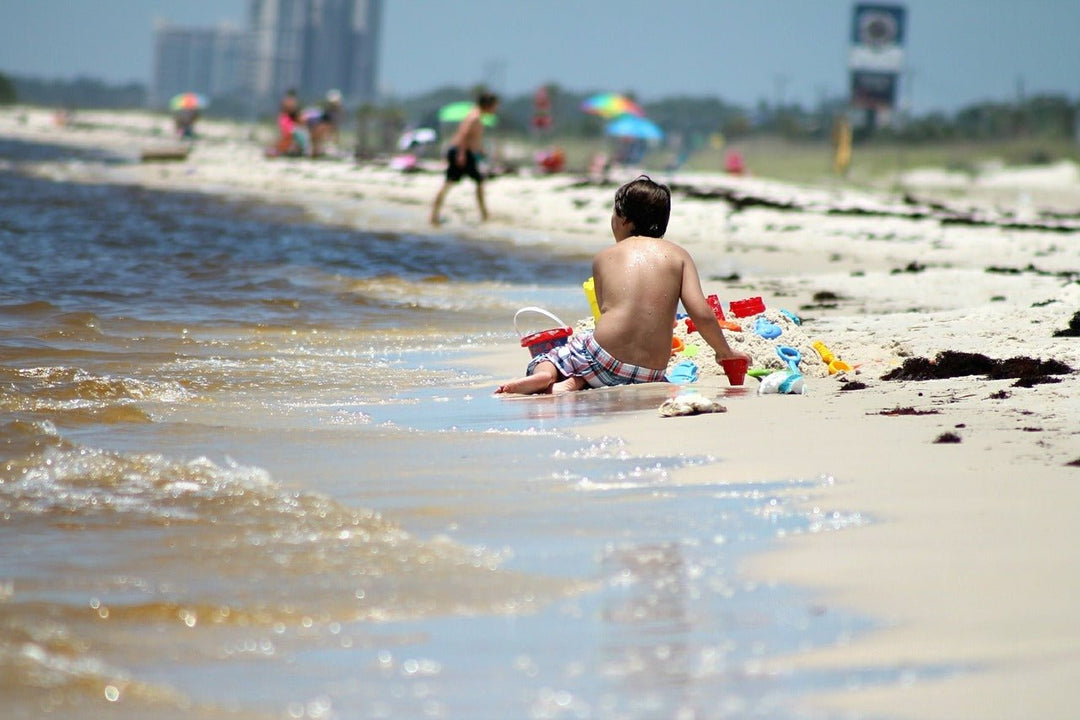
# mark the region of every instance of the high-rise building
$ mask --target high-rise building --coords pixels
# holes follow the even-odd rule
[[[245,83],[246,34],[226,24],[213,29],[182,27],[160,22],[155,25],[155,46],[153,80],[149,98],[149,105],[156,108],[163,107],[173,95],[184,92],[195,92],[211,97],[236,93]]]
[[[382,0],[249,0],[250,45],[249,68],[250,87],[258,108],[262,111],[275,107],[278,99],[289,89],[296,89],[304,99],[322,98],[329,89],[340,89],[346,103],[375,100],[379,35]]]

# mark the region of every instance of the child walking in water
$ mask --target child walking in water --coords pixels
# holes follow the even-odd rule
[[[616,243],[595,255],[592,268],[596,297],[602,313],[592,333],[575,333],[565,345],[533,358],[524,376],[499,385],[495,393],[555,393],[607,386],[662,381],[670,358],[673,321],[680,301],[700,333],[714,351],[718,362],[728,358],[749,356],[731,349],[703,293],[697,268],[687,250],[664,239],[670,214],[670,188],[643,175],[617,189],[610,226]]]

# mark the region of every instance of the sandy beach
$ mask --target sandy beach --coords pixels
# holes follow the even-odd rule
[[[777,675],[801,668],[900,670],[901,681],[813,696],[814,707],[852,717],[941,718],[1074,718],[1072,684],[1080,680],[1080,625],[1071,604],[1080,592],[1080,529],[1073,520],[1080,490],[1080,171],[1071,163],[1031,168],[987,167],[972,177],[924,167],[882,183],[892,191],[855,189],[838,182],[818,187],[794,186],[752,176],[654,173],[674,190],[668,238],[686,247],[697,261],[705,289],[725,303],[761,296],[769,320],[783,327],[782,343],[801,349],[806,394],[756,394],[757,380],[747,378],[746,392],[730,392],[726,378],[701,355],[699,381],[688,388],[721,400],[728,412],[664,418],[653,408],[596,419],[581,431],[590,436],[623,438],[630,453],[707,455],[718,462],[681,468],[670,477],[673,484],[819,480],[807,504],[816,520],[809,532],[783,537],[773,550],[739,570],[760,583],[804,586],[814,598],[806,612],[850,611],[871,619],[877,628],[839,645],[786,656],[759,669]],[[38,174],[57,180],[118,183],[295,205],[319,222],[377,232],[459,236],[587,258],[611,242],[608,220],[615,187],[636,172],[613,170],[607,183],[586,182],[574,175],[497,177],[486,186],[492,220],[481,225],[468,183],[448,195],[441,228],[427,224],[429,205],[443,179],[438,171],[406,173],[344,159],[267,159],[262,152],[270,137],[245,126],[206,121],[190,155],[182,162],[99,165],[42,163]],[[47,111],[19,108],[0,112],[0,137],[101,149],[137,158],[141,150],[168,144],[168,119],[144,114],[80,113],[75,124],[60,129]],[[476,386],[481,393],[522,372],[525,358],[507,319],[505,341],[471,360],[491,379]],[[775,348],[746,327],[728,340],[754,354],[754,367],[782,367]],[[832,374],[810,347],[818,340],[853,369]],[[574,323],[590,315],[584,295],[566,301],[581,310]],[[1021,371],[992,362],[1029,357]]]

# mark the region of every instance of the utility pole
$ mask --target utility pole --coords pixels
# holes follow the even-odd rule
[[[784,97],[784,92],[789,79],[787,75],[781,74],[777,74],[774,78],[774,82],[776,94],[774,113],[774,120],[777,132],[781,132],[781,118],[783,113]]]

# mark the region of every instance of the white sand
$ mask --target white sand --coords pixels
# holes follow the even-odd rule
[[[722,462],[678,471],[673,482],[742,482],[831,477],[810,501],[823,530],[790,538],[743,570],[765,582],[796,583],[815,590],[818,607],[848,609],[873,618],[882,628],[835,647],[784,657],[764,670],[783,673],[799,667],[908,669],[899,683],[867,688],[852,687],[813,699],[850,717],[972,718],[1073,718],[1080,673],[1080,621],[1072,605],[1080,594],[1080,468],[1066,465],[1080,458],[1080,372],[1059,377],[1063,382],[1023,388],[977,376],[931,381],[884,382],[879,378],[911,356],[932,357],[942,350],[976,352],[1000,359],[1019,355],[1058,360],[1080,371],[1080,337],[1053,337],[1080,308],[1080,234],[1018,229],[1008,221],[1032,221],[1042,209],[1080,213],[1080,173],[1068,163],[1020,170],[989,166],[969,177],[928,169],[908,172],[903,185],[914,197],[947,201],[997,223],[985,226],[946,225],[893,197],[845,188],[802,188],[750,177],[657,176],[680,184],[727,188],[801,206],[797,211],[751,208],[735,213],[727,202],[676,197],[668,237],[694,254],[707,290],[726,301],[761,295],[773,320],[781,307],[800,315],[805,323],[787,336],[801,348],[817,338],[858,371],[829,377],[821,365],[806,366],[807,396],[736,394],[721,398],[728,413],[669,418],[647,411],[599,423],[588,432],[623,436],[633,452],[711,454]],[[114,166],[108,176],[116,182],[262,198],[305,205],[316,219],[374,230],[428,232],[427,211],[442,178],[437,172],[407,175],[344,161],[266,160],[260,148],[270,140],[242,126],[201,123],[202,137],[186,163]],[[591,254],[610,242],[608,224],[613,187],[573,187],[574,177],[502,177],[487,185],[493,221],[479,225],[471,187],[458,188],[447,200],[445,232]],[[0,136],[110,148],[130,153],[169,139],[166,118],[80,112],[81,127],[55,128],[48,113],[18,109],[0,111]],[[496,381],[521,373],[521,349],[511,344],[480,359]],[[100,169],[72,163],[42,165],[41,174],[65,180],[101,179]],[[721,375],[704,363],[697,390],[719,398],[727,386]],[[826,532],[833,511],[871,522]],[[900,407],[934,411],[938,414],[890,417],[879,412]],[[956,665],[963,671],[928,680],[923,668]],[[772,349],[751,337],[756,364],[764,366]],[[870,209],[883,215],[827,214],[830,207]],[[839,297],[833,308],[812,298],[825,290]],[[946,430],[961,436],[960,444],[933,443]],[[866,382],[867,389],[844,392],[842,379]],[[1021,270],[1030,266],[1040,272],[988,273],[986,267]]]

